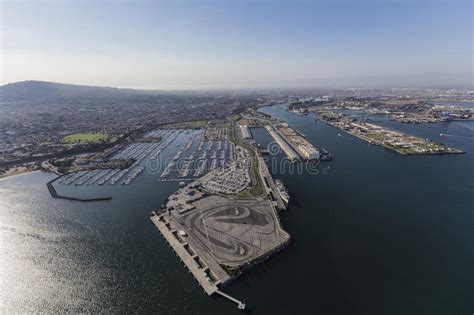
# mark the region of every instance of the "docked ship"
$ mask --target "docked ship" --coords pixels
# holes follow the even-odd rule
[[[324,149],[320,149],[320,159],[323,161],[328,161],[332,160],[332,156],[328,151]]]
[[[281,180],[278,179],[274,181],[276,182],[277,189],[283,201],[287,204],[288,204],[289,200],[289,194],[286,188]]]

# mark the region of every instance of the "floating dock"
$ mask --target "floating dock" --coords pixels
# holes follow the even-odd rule
[[[157,179],[158,182],[175,182],[188,181],[192,181],[195,179],[179,178],[171,178],[167,179]]]

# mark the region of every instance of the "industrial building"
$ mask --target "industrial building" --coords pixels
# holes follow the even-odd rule
[[[265,127],[270,135],[290,160],[296,160],[300,159],[298,153],[294,151],[291,147],[278,133],[272,126],[267,125]]]
[[[313,145],[299,144],[298,147],[297,146],[299,152],[305,159],[310,160],[319,159],[320,157],[319,151],[312,146]]]
[[[243,139],[247,139],[252,138],[251,134],[247,125],[240,125],[240,129],[241,133]]]

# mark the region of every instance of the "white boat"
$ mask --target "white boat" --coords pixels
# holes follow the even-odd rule
[[[287,204],[288,204],[290,198],[288,192],[286,188],[281,180],[277,179],[275,181],[277,188],[278,191],[282,200]]]

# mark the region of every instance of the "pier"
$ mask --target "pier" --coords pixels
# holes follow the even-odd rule
[[[53,166],[48,160],[41,163],[41,167],[59,176],[63,175],[58,171],[57,167]]]
[[[264,160],[262,156],[257,155],[257,159],[259,174],[262,180],[262,184],[268,196],[273,196],[270,199],[275,207],[280,210],[285,210],[286,206],[279,193],[277,189],[276,184],[268,169]]]
[[[171,247],[172,247],[176,254],[180,259],[206,293],[210,296],[216,293],[224,297],[237,304],[239,309],[244,310],[245,308],[245,304],[218,289],[217,285],[221,284],[228,281],[228,278],[222,281],[210,267],[206,264],[205,260],[198,255],[199,250],[193,248],[180,233],[183,231],[177,229],[163,214],[159,214],[152,212],[151,220]],[[218,267],[218,265],[212,267]]]
[[[171,178],[167,179],[157,179],[158,182],[175,182],[188,181],[192,181],[195,179],[183,178]]]
[[[299,154],[292,148],[288,142],[284,140],[280,134],[272,127],[272,126],[268,125],[264,127],[268,132],[270,135],[279,146],[286,155],[287,156],[289,160],[299,160]]]
[[[245,303],[243,303],[240,301],[223,292],[219,290],[218,290],[215,292],[226,298],[234,302],[238,305],[238,309],[245,310]]]

